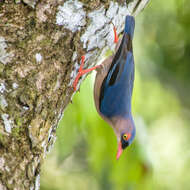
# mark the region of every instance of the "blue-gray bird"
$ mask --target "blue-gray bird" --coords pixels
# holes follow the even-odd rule
[[[121,155],[124,149],[130,145],[133,141],[135,136],[136,131],[135,126],[132,115],[131,108],[131,103],[133,87],[134,79],[134,59],[133,55],[132,42],[134,33],[135,21],[133,16],[126,15],[124,33],[122,39],[119,44],[116,48],[116,53],[108,58],[100,65],[87,69],[83,70],[84,60],[84,56],[82,56],[82,62],[80,67],[79,72],[74,82],[73,86],[75,91],[79,79],[82,75],[95,69],[97,71],[95,83],[94,88],[94,98],[95,104],[97,111],[100,115],[113,129],[117,138],[118,145],[117,158],[118,160]],[[116,33],[115,35],[115,41],[117,41]],[[115,28],[113,32],[115,33]]]

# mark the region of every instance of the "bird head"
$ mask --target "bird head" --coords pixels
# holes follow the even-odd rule
[[[135,137],[136,131],[133,119],[130,117],[126,119],[127,118],[118,117],[120,118],[116,118],[116,119],[113,126],[115,134],[117,138],[118,148],[117,153],[117,157],[116,155],[117,160],[118,160],[122,153],[124,149],[125,149],[130,145],[131,145]]]

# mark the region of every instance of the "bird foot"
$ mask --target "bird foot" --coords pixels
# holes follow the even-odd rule
[[[85,56],[83,55],[81,58],[81,64],[77,75],[73,83],[73,87],[74,91],[76,91],[78,82],[81,76],[90,72],[98,68],[99,66],[99,65],[92,67],[88,69],[83,69],[84,64],[85,60]]]
[[[102,66],[100,65],[98,65],[88,69],[83,69],[85,60],[85,56],[83,55],[81,58],[81,64],[77,75],[73,83],[73,87],[74,91],[76,91],[78,82],[81,76],[98,68]],[[119,40],[116,30],[116,28],[114,24],[112,23],[113,24],[114,36],[114,43],[115,43],[117,44]]]

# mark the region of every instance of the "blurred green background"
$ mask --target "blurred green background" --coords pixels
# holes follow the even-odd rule
[[[190,91],[190,5],[189,0],[170,0],[164,1],[156,0],[152,0],[144,10],[136,18],[136,25],[134,43],[134,51],[136,70],[133,98],[133,113],[137,130],[135,141],[123,154],[120,159],[116,162],[116,154],[117,148],[116,139],[112,130],[100,117],[96,112],[93,99],[93,89],[94,73],[88,76],[81,86],[81,92],[76,94],[73,99],[73,104],[70,104],[67,108],[57,130],[57,139],[54,147],[48,155],[43,165],[41,180],[41,190],[143,190],[190,190],[190,184],[190,101],[189,99]]]

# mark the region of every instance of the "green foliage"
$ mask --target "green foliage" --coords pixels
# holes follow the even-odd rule
[[[60,123],[57,132],[57,140],[54,149],[49,156],[43,167],[41,182],[41,190],[121,190],[168,190],[189,189],[190,185],[190,158],[189,153],[190,145],[189,140],[190,136],[189,119],[190,114],[188,110],[190,105],[189,101],[189,85],[186,86],[190,80],[189,74],[190,20],[190,6],[187,6],[187,0],[180,1],[176,0],[162,1],[155,0],[150,3],[148,8],[136,18],[136,26],[134,44],[134,51],[136,68],[134,89],[133,96],[133,112],[137,129],[136,141],[126,150],[118,161],[116,161],[117,142],[112,129],[100,118],[95,109],[93,98],[93,84],[92,75],[86,79],[81,86],[80,93],[76,93],[72,104],[68,106]]]

